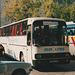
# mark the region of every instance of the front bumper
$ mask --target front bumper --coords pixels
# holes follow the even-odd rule
[[[66,64],[70,63],[70,58],[64,58],[60,59],[54,59],[42,60],[33,60],[33,63],[34,67],[37,66],[42,65],[55,64]]]

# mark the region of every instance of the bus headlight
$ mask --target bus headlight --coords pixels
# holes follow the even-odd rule
[[[38,59],[42,58],[42,55],[40,54],[38,54],[34,56],[36,57],[34,58]]]

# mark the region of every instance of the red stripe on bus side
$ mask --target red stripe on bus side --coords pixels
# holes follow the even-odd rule
[[[75,47],[75,42],[73,37],[71,37],[71,38],[73,42]]]

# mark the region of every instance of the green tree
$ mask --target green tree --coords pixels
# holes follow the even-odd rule
[[[35,0],[10,0],[12,1],[5,2],[5,8],[3,12],[3,16],[6,17],[8,17],[6,18],[11,20],[11,23],[12,21],[16,21],[30,17],[35,17],[40,16],[41,8],[41,1],[39,0],[33,1]]]
[[[67,21],[72,21],[70,20],[74,21],[75,19],[75,1],[72,5],[62,8],[62,12],[61,10],[62,13],[60,18],[62,18],[66,20]]]
[[[11,19],[11,23],[13,21],[17,21],[28,17],[32,16],[32,12],[31,7],[33,7],[33,0],[10,0],[12,1],[5,2],[5,7],[3,12],[3,16],[6,17],[8,18],[6,19]]]
[[[56,17],[59,18],[60,16],[59,12],[60,14],[60,6],[61,6],[58,2],[54,3],[53,1],[48,1],[43,3],[44,9],[44,10],[46,17],[54,17],[52,18]]]
[[[70,8],[69,7],[65,7],[61,9],[61,14],[60,18],[65,19],[67,21],[71,20],[70,19]]]
[[[38,0],[34,1],[32,9],[32,16],[30,17],[36,17],[40,16],[41,9],[41,5],[42,5],[40,1],[41,0]]]
[[[70,20],[71,20],[75,21],[75,1],[72,6],[70,8]]]
[[[66,8],[68,4],[68,0],[64,0],[65,4],[66,2]]]
[[[8,20],[9,19],[12,21],[10,22],[15,21],[16,21],[30,17],[34,17],[43,16],[45,15],[46,17],[57,18],[61,18],[66,20],[67,21],[71,20],[75,20],[75,3],[74,1],[73,5],[69,6],[66,5],[66,7],[63,7],[63,5],[58,3],[57,1],[55,4],[53,0],[52,1],[48,0],[10,0],[12,1],[5,2],[5,8],[3,12],[4,19],[6,16]],[[66,2],[69,0],[64,0]]]

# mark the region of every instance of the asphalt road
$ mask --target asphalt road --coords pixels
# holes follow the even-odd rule
[[[71,60],[70,64],[65,64],[57,65],[59,64],[55,65],[48,65],[40,67],[36,69],[32,69],[34,70],[29,74],[32,75],[75,75],[75,60]]]

